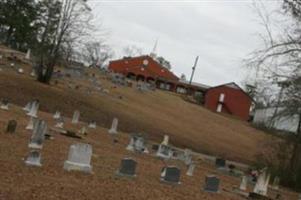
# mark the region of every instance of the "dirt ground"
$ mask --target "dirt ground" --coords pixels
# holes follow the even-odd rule
[[[66,199],[82,200],[86,199],[121,200],[133,200],[137,199],[154,200],[193,200],[197,199],[234,200],[239,200],[244,198],[232,192],[232,187],[238,187],[240,182],[239,178],[224,175],[217,171],[209,164],[201,161],[195,170],[194,177],[186,176],[186,167],[181,163],[177,161],[170,161],[164,162],[156,158],[150,154],[135,154],[130,152],[125,149],[129,139],[128,134],[122,133],[118,136],[118,143],[113,144],[112,139],[105,128],[89,129],[89,133],[80,140],[60,135],[56,132],[49,132],[55,137],[51,140],[45,140],[42,152],[42,167],[30,167],[25,165],[24,162],[29,151],[28,146],[29,139],[32,132],[24,129],[29,119],[21,108],[13,105],[9,111],[0,110],[0,200],[49,200]],[[86,174],[79,172],[68,172],[63,169],[63,164],[67,157],[70,145],[79,142],[92,144],[93,150],[93,154],[91,163],[93,168],[93,174]],[[171,164],[180,167],[181,171],[181,185],[174,186],[165,184],[159,181],[160,169],[167,164]],[[119,167],[121,159],[125,157],[132,157],[138,162],[137,175],[135,179],[122,178],[115,176],[115,172]],[[215,194],[207,193],[202,190],[205,178],[209,174],[216,174],[221,180],[220,193]],[[14,134],[3,133],[9,119],[14,119],[18,121],[17,132]],[[39,112],[39,117],[47,121],[49,127],[53,126],[54,122],[52,115],[44,112]],[[289,200],[297,199],[296,194],[281,189],[283,198]],[[69,118],[66,122],[66,128],[72,130],[78,130],[86,124],[71,125]],[[277,194],[273,192],[268,195],[273,197]]]
[[[144,93],[139,92],[134,88],[114,86],[108,79],[108,77],[97,71],[90,71],[85,79],[68,78],[62,79],[57,79],[58,84],[45,85],[39,83],[29,76],[31,66],[16,63],[16,66],[22,66],[25,70],[25,74],[21,75],[12,70],[8,66],[2,66],[3,70],[0,73],[0,98],[8,98],[10,102],[18,105],[23,106],[29,101],[37,97],[41,101],[41,111],[54,113],[56,110],[60,110],[64,116],[71,117],[76,108],[81,112],[81,120],[86,121],[93,119],[101,126],[106,128],[110,127],[113,117],[119,118],[119,126],[120,130],[130,133],[135,132],[142,132],[147,134],[149,138],[158,142],[162,139],[163,135],[166,134],[170,136],[171,143],[183,148],[190,148],[196,151],[224,157],[228,159],[247,163],[251,163],[255,161],[257,155],[261,153],[261,148],[269,138],[266,134],[251,127],[248,123],[227,115],[220,115],[210,111],[200,106],[189,103],[183,100],[180,95],[173,93],[158,90]],[[109,93],[101,93],[95,90],[88,79],[91,78],[91,73],[95,73],[98,80],[103,88],[107,89]],[[71,83],[74,85],[78,85],[80,89],[72,89],[67,86]],[[93,92],[90,94],[86,93],[89,90]]]

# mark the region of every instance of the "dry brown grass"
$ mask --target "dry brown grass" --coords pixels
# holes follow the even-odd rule
[[[5,70],[0,73],[0,98],[7,97],[13,103],[23,106],[30,100],[37,97],[41,102],[41,110],[48,112],[54,113],[57,109],[62,111],[63,115],[71,117],[75,108],[81,111],[81,119],[87,121],[94,119],[101,127],[109,127],[114,116],[119,118],[119,127],[121,130],[129,133],[134,132],[143,132],[148,134],[149,138],[157,141],[161,140],[164,134],[169,134],[171,143],[180,147],[187,147],[197,151],[223,156],[229,159],[244,162],[253,162],[256,156],[261,150],[260,146],[267,138],[266,134],[253,128],[247,123],[229,116],[219,115],[208,110],[200,106],[189,103],[176,94],[158,90],[153,92],[141,93],[132,88],[124,87],[113,88],[113,85],[102,75],[94,71],[104,87],[110,89],[110,94],[101,94],[95,91],[90,96],[85,92],[85,88],[91,88],[90,81],[78,79],[69,79],[59,80],[59,85],[45,85],[37,82],[28,76],[29,71],[28,66],[23,66],[26,70],[26,74],[19,75],[10,70]],[[79,90],[70,89],[66,86],[68,82],[72,82],[82,86]],[[118,96],[124,97],[119,100]]]
[[[197,167],[193,177],[189,177],[185,175],[186,169],[182,163],[175,161],[168,161],[168,164],[174,164],[181,168],[181,180],[182,184],[178,186],[173,186],[164,184],[159,181],[160,171],[164,164],[162,161],[150,155],[141,155],[132,153],[125,150],[126,145],[128,144],[129,138],[127,134],[121,133],[118,137],[119,143],[112,145],[112,139],[107,133],[107,129],[99,127],[95,130],[89,130],[88,136],[83,136],[82,140],[65,137],[55,132],[51,132],[55,139],[45,141],[42,151],[42,168],[24,166],[24,159],[29,151],[28,144],[31,132],[25,130],[28,118],[20,107],[12,106],[10,111],[6,111],[0,110],[0,200],[69,200],[99,199],[108,200],[139,200],[143,199],[148,200],[193,200],[197,199],[218,200],[240,200],[244,199],[233,193],[226,192],[239,185],[239,179],[234,177],[219,174],[212,166],[202,162]],[[67,157],[69,146],[77,142],[90,143],[93,148],[92,164],[93,168],[93,174],[89,175],[78,172],[68,172],[63,170],[63,163]],[[119,167],[121,159],[129,156],[133,158],[138,162],[137,174],[137,178],[132,180],[115,177],[115,172]],[[220,190],[220,194],[212,194],[202,191],[206,174],[217,174],[221,181]],[[3,132],[9,119],[16,119],[18,123],[16,134],[8,134]],[[39,117],[47,121],[49,127],[54,124],[51,114],[43,112],[39,112]],[[85,124],[81,123],[75,126],[70,124],[70,119],[67,120],[66,124],[68,129],[77,130]],[[296,199],[296,194],[282,190],[282,195],[287,199]],[[272,192],[269,196],[274,197],[276,194]]]

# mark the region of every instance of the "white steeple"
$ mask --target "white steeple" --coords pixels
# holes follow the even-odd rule
[[[150,54],[151,57],[156,58],[157,57],[156,50],[157,52],[158,39],[159,38],[157,38],[154,45],[152,52]]]

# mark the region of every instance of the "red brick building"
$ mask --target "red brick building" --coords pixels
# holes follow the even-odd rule
[[[178,77],[172,72],[163,66],[157,61],[150,56],[144,55],[145,56],[133,57],[127,57],[118,60],[110,61],[108,69],[113,72],[122,74],[129,78],[134,79],[138,81],[139,80],[150,82],[154,82],[158,88],[175,92],[180,93],[190,93],[192,94],[196,92],[204,92],[207,88],[206,86],[200,87],[203,85],[199,85],[193,84],[191,85],[187,82],[180,81]]]
[[[236,84],[232,82],[232,83],[225,84],[214,87],[209,88],[206,93],[205,95],[204,106],[209,109],[215,112],[221,112],[226,113],[237,116],[242,119],[244,120],[248,120],[249,118],[250,107],[251,107],[253,101],[251,97],[246,93]]]

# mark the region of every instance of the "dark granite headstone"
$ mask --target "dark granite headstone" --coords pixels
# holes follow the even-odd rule
[[[119,174],[121,175],[130,176],[135,176],[136,174],[136,170],[137,162],[134,160],[130,158],[126,158],[121,161],[121,166],[119,170]]]
[[[169,183],[179,183],[180,181],[180,169],[179,169],[176,167],[166,167],[162,169],[162,174],[163,174],[162,178],[164,182],[165,181]]]
[[[224,168],[226,165],[226,160],[221,158],[216,158],[216,159],[215,163],[216,167],[220,168]]]
[[[6,131],[6,133],[15,133],[17,126],[17,121],[15,120],[10,120],[8,123]]]
[[[219,185],[220,181],[216,176],[210,175],[208,176],[206,176],[205,181],[205,185],[204,190],[208,192],[213,192],[215,193],[219,191]]]

